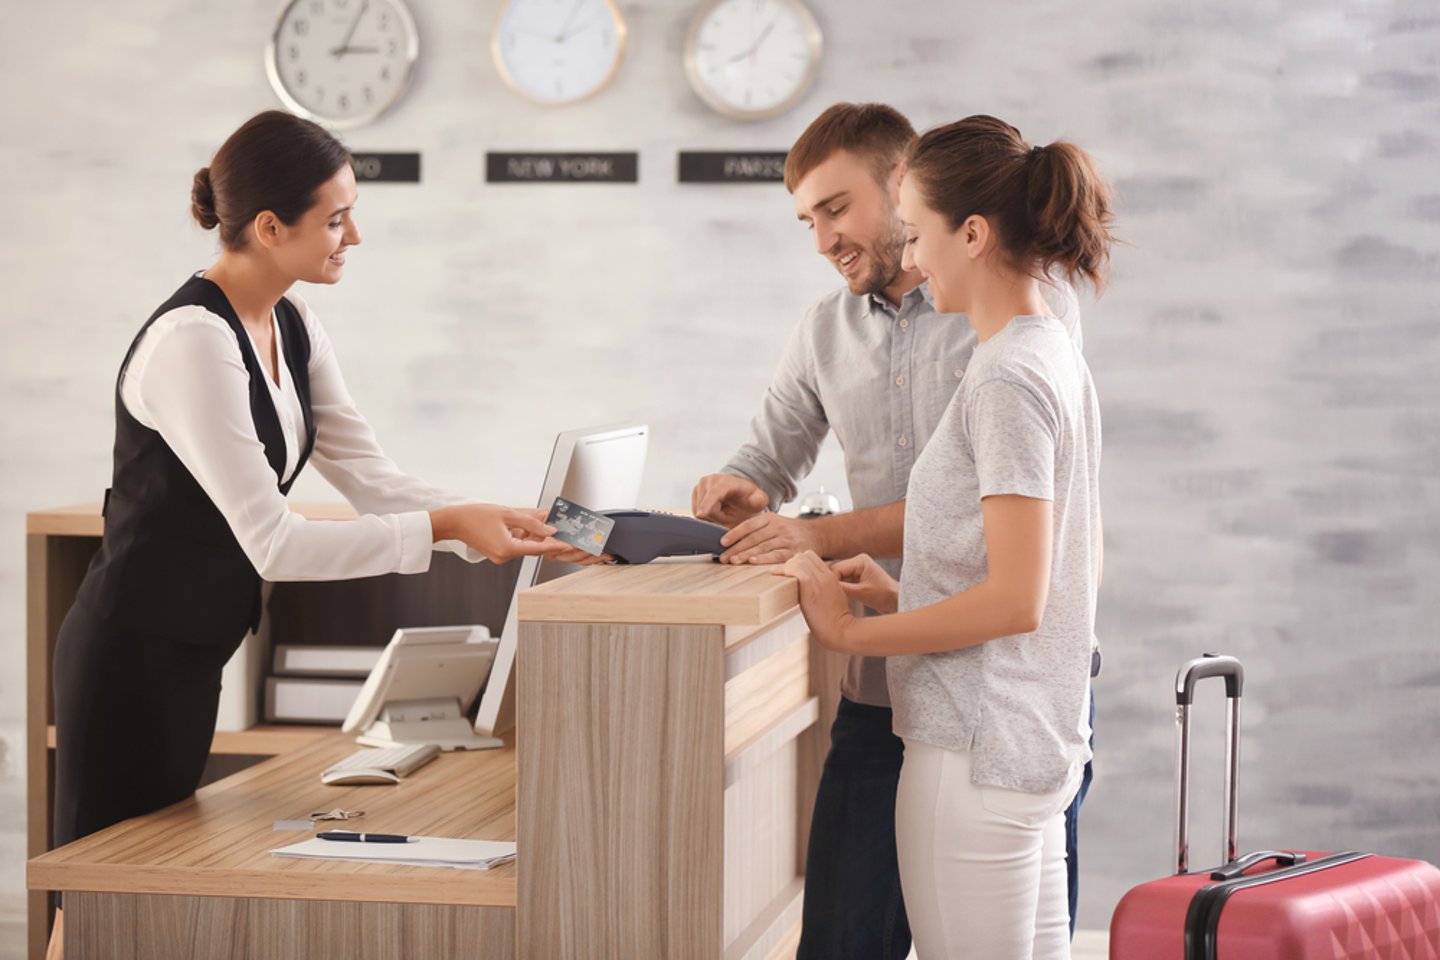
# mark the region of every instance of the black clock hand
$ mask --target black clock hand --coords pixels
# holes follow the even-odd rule
[[[330,52],[338,59],[346,53],[351,51],[349,44],[357,28],[358,24],[368,8],[368,0],[363,0],[355,18],[352,22],[341,44]]]

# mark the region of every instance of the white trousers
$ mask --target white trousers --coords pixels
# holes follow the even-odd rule
[[[1064,811],[1078,789],[1078,780],[1053,793],[1031,794],[971,783],[971,756],[907,739],[897,798],[896,835],[903,896],[918,958],[927,960],[1066,960],[1070,957],[1069,924],[1065,858]]]

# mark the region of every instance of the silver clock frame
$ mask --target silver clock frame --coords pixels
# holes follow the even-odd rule
[[[717,98],[707,87],[700,75],[696,59],[696,44],[700,28],[711,11],[728,0],[707,0],[694,14],[685,42],[684,57],[686,72],[691,88],[701,100],[715,112],[734,120],[753,121],[769,119],[787,112],[799,103],[811,90],[815,82],[823,55],[823,35],[813,13],[801,0],[777,0],[795,10],[802,23],[810,56],[805,75],[792,95],[777,105],[760,110],[747,110],[733,106]]]
[[[297,115],[321,124],[333,130],[346,130],[358,128],[376,120],[398,102],[408,92],[419,56],[419,36],[415,20],[404,0],[384,0],[396,11],[408,38],[401,80],[394,93],[387,99],[364,112],[341,118],[316,113],[299,102],[285,85],[278,72],[278,42],[280,33],[292,8],[306,0],[282,0],[275,27],[267,41],[265,53],[266,72],[272,87],[287,110]]]

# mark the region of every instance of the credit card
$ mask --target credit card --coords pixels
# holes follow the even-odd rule
[[[596,556],[602,555],[609,536],[615,525],[615,520],[578,505],[557,497],[546,520],[547,524],[556,528],[555,538]]]

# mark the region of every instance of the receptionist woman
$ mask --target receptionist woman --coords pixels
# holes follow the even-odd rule
[[[384,452],[349,394],[330,341],[315,314],[291,288],[298,281],[334,285],[343,275],[347,251],[362,240],[354,218],[356,187],[346,148],[321,127],[286,113],[267,111],[241,125],[193,180],[192,213],[204,229],[218,228],[221,252],[211,268],[187,279],[142,326],[119,368],[113,481],[106,497],[104,539],[59,634],[55,655],[56,771],[55,844],[64,844],[126,818],[163,807],[194,793],[207,757],[215,725],[222,667],[259,618],[261,580],[327,580],[425,571],[433,549],[451,549],[473,561],[543,554],[578,563],[586,556],[555,539],[538,511],[463,501],[402,472]],[[313,522],[287,509],[286,493],[309,462],[362,514],[351,521]]]

